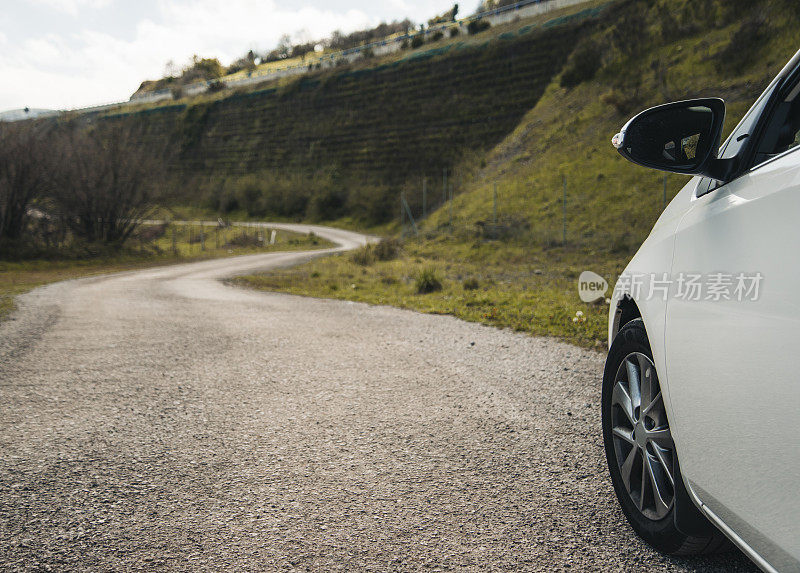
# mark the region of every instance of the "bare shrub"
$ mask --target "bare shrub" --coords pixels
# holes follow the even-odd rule
[[[130,237],[144,219],[151,213],[162,194],[163,161],[144,147],[132,130],[125,127],[106,124],[89,128],[72,126],[60,132],[53,142],[53,201],[64,222],[75,236],[89,242],[100,241],[120,245]]]
[[[23,238],[32,217],[44,217],[45,213],[35,207],[44,197],[49,187],[51,179],[47,165],[47,142],[50,130],[25,122],[18,124],[0,124],[0,244],[11,241],[18,241]]]

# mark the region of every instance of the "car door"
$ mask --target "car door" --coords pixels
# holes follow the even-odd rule
[[[695,198],[693,205],[677,226],[672,271],[673,291],[666,306],[665,347],[669,398],[673,409],[671,422],[682,472],[703,504],[773,566],[781,570],[800,570],[800,381],[800,146],[800,99],[797,88],[779,93],[750,164],[755,166],[731,182]]]

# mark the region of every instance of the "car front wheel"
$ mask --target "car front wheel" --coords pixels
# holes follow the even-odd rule
[[[684,555],[715,552],[726,546],[725,538],[717,532],[709,537],[696,537],[682,533],[676,525],[675,515],[676,495],[680,495],[682,484],[675,484],[680,478],[678,462],[657,374],[643,321],[636,319],[626,324],[616,336],[609,353],[605,368],[602,392],[602,420],[605,451],[613,485],[624,514],[636,533],[655,548],[667,554]]]

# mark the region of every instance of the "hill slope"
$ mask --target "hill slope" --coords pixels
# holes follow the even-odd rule
[[[246,284],[298,293],[394,304],[564,338],[584,345],[601,347],[605,342],[607,308],[580,303],[574,282],[581,271],[589,269],[604,275],[611,284],[663,210],[663,175],[626,163],[610,145],[610,138],[631,114],[650,105],[697,96],[723,96],[727,101],[729,130],[800,45],[796,13],[789,1],[765,0],[754,2],[631,0],[614,3],[589,34],[583,36],[563,70],[549,83],[542,97],[507,138],[493,148],[477,166],[461,165],[468,177],[463,188],[458,190],[452,207],[441,208],[421,224],[421,237],[407,239],[401,257],[385,262],[363,254],[352,260],[319,261],[306,268],[282,274],[245,279]],[[443,288],[430,294],[418,294],[419,279],[436,278]],[[686,178],[671,175],[666,179],[668,200],[685,183]],[[562,244],[564,221],[564,177],[566,181],[566,244]],[[497,192],[497,225],[494,221],[495,188]]]
[[[445,39],[382,61],[321,72],[255,91],[107,116],[111,120],[145,126],[145,142],[168,141],[175,153],[173,164],[177,184],[203,188],[207,206],[224,211],[239,207],[253,215],[335,219],[346,214],[369,224],[384,222],[396,213],[400,190],[417,189],[423,177],[439,179],[444,169],[451,170],[466,158],[475,160],[504,139],[541,97],[546,86],[561,69],[574,44],[595,25],[601,3],[589,4],[589,8],[573,8],[529,24],[517,23],[475,37]]]

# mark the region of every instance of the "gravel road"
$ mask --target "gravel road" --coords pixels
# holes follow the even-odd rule
[[[644,546],[626,526],[606,476],[600,436],[599,396],[602,356],[564,344],[435,316],[382,307],[251,292],[224,285],[218,279],[255,270],[295,264],[311,255],[300,253],[273,253],[175,266],[54,284],[22,296],[15,319],[0,325],[0,570],[315,570],[754,571],[742,554],[697,560],[667,559]],[[317,228],[315,232],[348,248],[365,242],[361,235]]]

